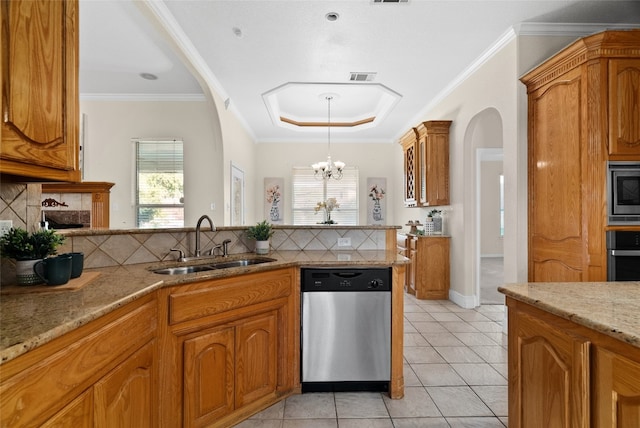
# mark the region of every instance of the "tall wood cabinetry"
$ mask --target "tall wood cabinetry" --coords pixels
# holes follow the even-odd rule
[[[640,160],[640,128],[637,123],[640,109],[640,30],[604,32],[578,40],[521,78],[528,91],[528,173],[529,281],[606,281],[606,160]]]
[[[2,66],[1,80],[3,121],[0,130],[0,173],[52,181],[67,181],[76,182],[80,180],[79,159],[78,24],[78,0],[2,0],[0,8],[3,35],[1,40]]]
[[[449,129],[452,121],[427,121],[412,129],[403,136],[400,141],[404,154],[404,201],[406,206],[417,207],[449,205]]]

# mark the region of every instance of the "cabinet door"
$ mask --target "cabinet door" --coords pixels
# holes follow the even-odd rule
[[[103,427],[156,427],[155,417],[157,410],[157,402],[155,398],[157,391],[157,387],[153,354],[155,343],[151,341],[139,350],[94,385],[94,411],[96,426]]]
[[[419,139],[418,141],[420,161],[418,170],[419,178],[420,198],[418,202],[418,206],[440,206],[449,204],[449,129],[452,121],[427,121],[419,125],[418,130]]]
[[[236,386],[235,401],[236,407],[240,407],[268,394],[276,391],[277,359],[277,347],[278,343],[276,327],[276,312],[274,311],[251,320],[243,321],[236,329]]]
[[[516,428],[541,427],[561,427],[566,428],[589,427],[589,343],[586,339],[561,330],[537,318],[510,308],[509,321],[509,425]]]
[[[574,69],[557,81],[532,93],[529,98],[529,274],[529,282],[580,282],[586,274],[583,267],[583,254],[585,250],[582,202],[583,181],[581,159],[581,102],[582,80],[579,69]]]
[[[3,0],[1,9],[3,34],[1,45],[3,62],[1,79],[3,120],[1,130],[0,168],[5,173],[62,181],[79,181],[78,158],[78,115],[78,0],[51,1],[45,0]]]
[[[82,428],[94,428],[93,413],[93,389],[91,388],[81,395],[56,414],[42,425],[41,428],[67,427]]]
[[[428,192],[428,163],[429,151],[426,136],[420,136],[420,137],[417,143],[417,153],[419,157],[418,166],[416,170],[418,175],[417,178],[419,195],[417,203],[418,206],[424,206],[429,205]]]
[[[419,244],[415,276],[415,294],[418,299],[449,299],[450,277],[450,242],[449,238],[441,237],[425,237],[419,238]]]
[[[418,202],[420,189],[419,188],[419,162],[420,156],[418,146],[418,136],[416,128],[413,128],[401,138],[400,144],[402,144],[404,164],[404,178],[403,189],[404,193],[403,197],[405,206],[415,206]]]
[[[184,427],[196,427],[205,426],[216,419],[233,411],[234,407],[234,328],[230,327],[204,334],[184,342]]]
[[[595,358],[594,392],[595,396],[594,409],[594,428],[635,428],[640,427],[640,363],[628,359],[604,349],[598,347]]]
[[[406,273],[406,290],[408,294],[415,295],[416,293],[416,273],[419,268],[419,264],[417,246],[417,242],[418,238],[412,236],[407,238],[407,244],[408,244],[406,257],[410,258],[410,264],[407,268]]]
[[[640,101],[640,59],[622,59],[618,60],[612,59],[609,63],[609,155],[640,155]]]

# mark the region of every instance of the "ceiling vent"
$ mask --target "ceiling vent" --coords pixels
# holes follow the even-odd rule
[[[409,1],[407,0],[372,0],[373,3],[406,3]]]
[[[351,72],[349,81],[362,82],[369,82],[374,80],[377,73],[375,72]]]

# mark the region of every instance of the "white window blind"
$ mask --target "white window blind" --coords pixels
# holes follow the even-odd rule
[[[292,200],[294,225],[311,225],[324,222],[324,215],[322,211],[316,213],[314,209],[318,202],[325,201],[329,198],[336,198],[340,208],[331,212],[331,219],[342,225],[357,225],[358,219],[358,169],[354,167],[348,167],[343,170],[343,177],[339,180],[332,179],[326,180],[319,180],[315,178],[313,169],[309,167],[294,167],[292,173],[292,183],[293,191]]]
[[[183,169],[183,140],[135,140],[136,148],[136,210],[137,216],[136,223],[139,228],[168,228],[184,226],[184,192]]]

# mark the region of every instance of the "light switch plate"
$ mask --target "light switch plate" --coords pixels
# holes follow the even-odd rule
[[[12,220],[0,220],[0,236],[4,236],[13,226],[13,224]]]

